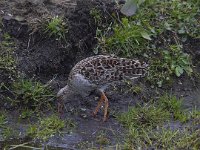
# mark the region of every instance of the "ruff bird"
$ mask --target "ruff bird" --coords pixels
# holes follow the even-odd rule
[[[93,91],[97,91],[101,94],[100,99],[97,106],[93,112],[94,117],[97,113],[103,102],[105,103],[103,121],[107,121],[108,105],[109,107],[108,99],[105,94],[105,91],[108,86],[114,82],[119,82],[123,80],[129,79],[132,80],[136,78],[145,76],[147,69],[148,65],[145,63],[135,59],[119,58],[119,57],[104,55],[98,55],[96,56],[89,57],[87,58],[82,60],[75,65],[72,69],[68,77],[68,81],[66,86],[60,90],[57,94],[58,104],[58,112],[62,112],[62,111],[64,104],[64,99],[66,99],[69,92],[73,91],[74,93],[82,95],[84,97],[89,96]]]

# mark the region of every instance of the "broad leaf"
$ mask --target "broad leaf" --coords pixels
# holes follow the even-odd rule
[[[175,69],[175,73],[177,77],[180,77],[181,74],[183,74],[183,68],[182,68],[179,66],[178,65]]]
[[[193,72],[192,68],[189,66],[187,67],[184,68],[184,69],[187,73],[189,75]]]
[[[172,25],[167,22],[164,23],[165,29],[172,31],[170,30],[172,30],[171,26]]]
[[[137,9],[137,2],[136,4],[135,0],[127,0],[125,4],[123,5],[121,9],[121,13],[122,13],[127,16],[131,16],[135,14]]]
[[[144,32],[141,32],[142,37],[148,40],[151,40],[150,35],[146,32],[142,31]]]

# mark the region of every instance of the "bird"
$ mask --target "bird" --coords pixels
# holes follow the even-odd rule
[[[104,111],[103,121],[105,122],[106,121],[108,117],[108,113],[109,101],[105,93],[105,91],[112,83],[121,82],[124,80],[133,80],[140,77],[144,77],[146,75],[148,67],[148,63],[142,62],[137,59],[123,58],[115,56],[109,55],[96,55],[84,59],[78,62],[72,69],[69,74],[66,86],[59,90],[57,94],[58,106],[58,112],[62,112],[63,111],[64,101],[69,93],[72,92],[79,94],[83,97],[85,97],[89,96],[92,92],[96,91],[100,94],[100,98],[96,107],[93,112],[93,116],[95,117],[103,103],[105,104]]]

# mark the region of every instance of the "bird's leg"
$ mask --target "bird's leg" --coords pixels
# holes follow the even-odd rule
[[[63,111],[64,103],[62,99],[60,98],[58,98],[58,112],[61,118],[62,114],[63,116]]]
[[[104,98],[105,107],[104,110],[104,116],[103,121],[105,122],[107,120],[108,106],[109,106],[108,99],[105,94],[104,91],[102,94]]]
[[[95,107],[95,112],[94,110],[93,114],[95,117],[97,113],[102,104],[103,100],[105,104],[104,112],[104,116],[103,121],[105,122],[107,119],[108,106],[109,106],[108,100],[104,92],[102,92],[100,99],[96,108]]]
[[[93,116],[96,116],[97,113],[102,104],[102,103],[104,100],[103,95],[101,95],[100,99],[97,106],[94,111],[93,114]]]

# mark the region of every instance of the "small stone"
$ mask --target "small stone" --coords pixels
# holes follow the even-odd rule
[[[81,111],[85,112],[86,110],[86,108],[81,108]]]
[[[87,118],[87,114],[80,114],[81,117],[85,119]]]
[[[183,82],[179,81],[178,84],[182,85],[182,83]]]
[[[25,18],[21,16],[16,16],[15,19],[16,20],[20,22],[25,21]]]
[[[12,16],[8,15],[4,16],[3,15],[3,19],[8,21],[12,19]]]

